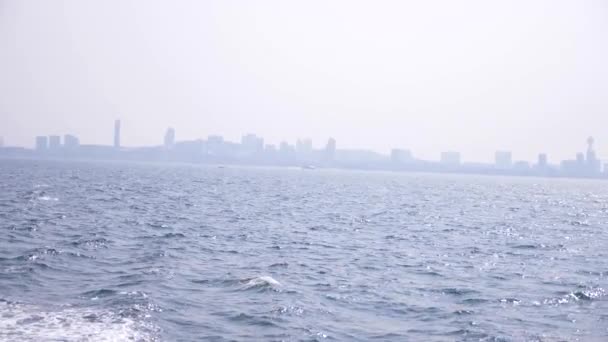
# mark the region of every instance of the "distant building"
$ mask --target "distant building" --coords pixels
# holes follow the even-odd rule
[[[267,144],[264,146],[263,155],[264,153],[263,159],[257,161],[262,161],[266,163],[270,163],[272,164],[277,162],[278,160],[279,155],[277,147],[275,144]]]
[[[593,145],[594,143],[594,139],[593,137],[589,137],[587,140],[588,147],[586,153],[586,159],[588,163],[590,163],[596,160],[596,157]]]
[[[52,150],[57,150],[61,148],[61,137],[56,135],[53,135],[49,136],[49,149]]]
[[[3,137],[0,137],[0,148],[3,148],[4,146],[4,141]]]
[[[284,141],[280,143],[279,150],[280,155],[283,160],[291,159],[295,156],[296,150],[294,146],[290,145],[286,142]]]
[[[280,143],[279,151],[282,153],[287,153],[290,149],[290,145],[286,142],[284,141]]]
[[[119,120],[115,120],[114,129],[114,148],[118,148],[117,149],[121,147],[121,121]]]
[[[248,134],[241,137],[241,147],[243,152],[248,155],[256,154],[262,152],[264,149],[264,139],[253,134]]]
[[[219,156],[224,155],[226,151],[224,138],[222,136],[216,135],[210,135],[207,140],[206,149],[207,154],[211,156]]]
[[[352,166],[368,168],[373,168],[374,164],[378,163],[382,163],[386,161],[386,157],[383,155],[376,152],[370,150],[354,149],[337,149],[336,152],[336,161],[344,164],[348,164]]]
[[[449,152],[442,152],[441,154],[441,158],[440,160],[442,164],[447,165],[453,165],[451,166],[460,165],[461,163],[461,156],[459,152],[447,151]]]
[[[172,151],[172,155],[178,160],[190,162],[198,162],[202,159],[204,151],[204,141],[199,139],[200,140],[186,141],[181,141],[176,143]]]
[[[44,152],[48,150],[48,137],[46,136],[37,136],[35,140],[35,147],[36,151],[40,152]]]
[[[175,130],[172,128],[168,128],[165,134],[164,139],[164,146],[166,149],[170,149],[174,147],[175,143]]]
[[[102,145],[93,145],[81,144],[78,148],[78,154],[81,156],[86,156],[86,158],[101,159],[112,159],[116,157],[116,152],[114,146]]]
[[[511,169],[512,167],[512,153],[509,151],[497,151],[495,154],[495,167],[498,169]]]
[[[209,135],[207,140],[209,144],[222,144],[224,143],[224,139],[222,136],[216,135]]]
[[[80,145],[79,139],[76,136],[67,134],[69,135],[67,135],[64,136],[64,147],[67,149],[71,149],[78,148]]]
[[[325,149],[324,153],[324,157],[326,161],[333,161],[335,160],[336,148],[336,141],[334,138],[330,138],[327,143]]]
[[[587,149],[586,154],[578,152],[576,156],[576,160],[566,160],[561,162],[561,170],[563,174],[571,176],[580,176],[589,177],[598,176],[601,172],[601,162],[597,158],[593,147],[594,141],[593,137],[589,137],[587,140]]]
[[[565,160],[561,162],[560,168],[562,174],[569,176],[577,176],[575,177],[584,176],[587,174],[586,170],[585,155],[582,153],[577,153],[576,159],[572,160]]]
[[[412,162],[413,160],[413,156],[410,150],[404,149],[392,149],[391,154],[391,161],[396,164],[400,164]]]
[[[537,167],[543,169],[547,168],[548,166],[548,158],[547,154],[543,153],[542,153],[538,155]]]
[[[301,155],[306,155],[312,153],[313,148],[312,147],[312,140],[310,139],[301,139],[303,140],[298,139],[296,143],[296,152]]]
[[[517,171],[528,171],[531,169],[530,166],[529,162],[525,161],[518,161],[513,164],[513,169]]]
[[[564,175],[573,176],[584,176],[588,173],[586,169],[587,169],[585,159],[585,153],[576,153],[576,159],[572,160],[565,160],[561,162],[561,171]]]
[[[588,147],[587,150],[586,155],[587,171],[591,174],[596,174],[601,172],[601,164],[600,160],[597,159],[595,151],[593,146],[594,144],[594,138],[590,136],[587,140]]]

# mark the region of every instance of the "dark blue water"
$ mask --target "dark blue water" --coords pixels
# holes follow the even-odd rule
[[[151,341],[237,340],[290,341],[339,340],[500,341],[607,341],[608,331],[608,182],[311,170],[65,162],[0,160],[0,341]]]

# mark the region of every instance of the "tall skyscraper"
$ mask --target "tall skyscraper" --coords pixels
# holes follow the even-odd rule
[[[594,162],[596,158],[594,149],[593,144],[594,146],[594,139],[593,137],[589,137],[587,140],[587,145],[588,145],[586,153],[586,159],[588,163]]]
[[[120,136],[121,126],[121,121],[119,120],[115,120],[114,131],[114,147],[116,148],[120,148],[121,146]]]
[[[262,152],[264,148],[264,140],[262,137],[258,137],[254,134],[248,134],[241,137],[241,147],[246,154],[253,154]]]
[[[329,138],[329,139],[326,145],[325,152],[325,157],[326,161],[332,161],[335,159],[336,149],[336,140],[333,138]]]
[[[538,158],[537,167],[542,168],[546,168],[548,165],[548,158],[547,154],[543,153],[542,153],[538,155]]]
[[[48,148],[48,137],[46,136],[37,136],[35,140],[36,151],[41,152],[45,152]]]
[[[56,135],[53,135],[49,136],[49,149],[52,150],[58,150],[61,146],[61,137]]]
[[[599,173],[601,170],[601,162],[597,159],[596,154],[594,148],[594,138],[590,136],[587,140],[588,147],[587,149],[586,156],[587,168],[589,172],[594,173]]]
[[[172,148],[175,144],[175,130],[171,127],[167,129],[164,139],[164,145],[166,149],[168,149]]]

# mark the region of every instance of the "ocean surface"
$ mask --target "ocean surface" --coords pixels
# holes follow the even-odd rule
[[[81,162],[0,160],[0,341],[486,341],[608,341],[608,181],[520,178],[295,169]]]

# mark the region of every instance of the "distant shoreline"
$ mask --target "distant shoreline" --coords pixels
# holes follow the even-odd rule
[[[8,156],[0,154],[0,160],[46,161],[57,162],[79,162],[124,163],[156,165],[182,165],[197,166],[197,165],[222,168],[239,167],[280,168],[301,170],[304,172],[316,172],[320,170],[336,170],[359,171],[386,172],[418,174],[474,175],[479,176],[551,179],[596,180],[608,180],[608,175],[605,174],[584,176],[568,175],[556,173],[552,174],[541,174],[529,172],[518,172],[514,170],[486,169],[457,169],[425,168],[424,165],[416,164],[406,165],[399,167],[395,166],[391,167],[388,163],[381,165],[364,164],[358,165],[355,164],[333,163],[325,165],[315,165],[315,169],[307,168],[307,165],[271,163],[245,163],[233,160],[226,160],[221,162],[205,160],[199,161],[161,160],[130,159],[112,158],[74,158],[43,156]]]

